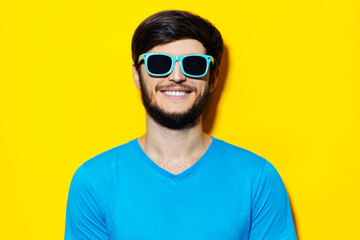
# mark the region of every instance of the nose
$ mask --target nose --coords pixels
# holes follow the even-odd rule
[[[186,76],[182,73],[181,69],[180,64],[179,62],[175,62],[173,71],[172,72],[169,76],[169,80],[171,81],[178,82],[184,82],[186,80]]]

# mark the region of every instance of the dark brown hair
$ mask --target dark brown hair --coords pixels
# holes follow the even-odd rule
[[[132,40],[132,59],[139,73],[139,67],[137,63],[137,59],[141,54],[145,53],[156,46],[173,42],[177,40],[186,39],[195,39],[202,43],[206,50],[206,54],[213,56],[215,61],[214,67],[210,70],[210,79],[212,79],[213,72],[219,68],[223,50],[223,41],[220,32],[208,21],[199,16],[185,11],[169,10],[165,11],[159,12],[145,19],[136,29]]]

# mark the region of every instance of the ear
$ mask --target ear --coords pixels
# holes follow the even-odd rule
[[[210,87],[210,93],[214,90],[218,82],[219,74],[219,69],[217,69],[213,76],[213,78],[214,78]]]
[[[137,72],[136,68],[134,64],[132,67],[133,81],[136,87],[136,88],[140,89],[141,88],[140,85],[140,79],[138,71]]]

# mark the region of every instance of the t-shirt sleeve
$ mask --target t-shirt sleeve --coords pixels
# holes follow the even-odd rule
[[[96,190],[89,177],[86,171],[86,166],[82,164],[75,173],[72,179],[69,192],[66,212],[65,235],[65,240],[75,240],[80,239],[84,240],[89,239],[98,239],[103,240],[108,239],[105,218],[103,212],[96,194]]]
[[[288,196],[284,185],[281,178],[276,170],[269,162],[265,162],[260,178],[259,182],[254,190],[254,194],[252,197],[252,218],[249,240],[295,240],[297,239],[295,230]]]

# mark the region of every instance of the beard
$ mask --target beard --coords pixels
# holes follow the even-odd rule
[[[209,97],[210,93],[208,84],[206,87],[203,95],[198,95],[195,100],[194,104],[187,110],[183,112],[178,113],[172,112],[167,112],[159,107],[157,104],[152,101],[152,95],[148,92],[146,87],[141,76],[140,77],[140,81],[142,101],[146,111],[155,122],[166,128],[175,130],[184,129],[195,125],[198,121],[200,117],[203,112]],[[188,87],[181,84],[174,84],[174,86],[179,86]]]

